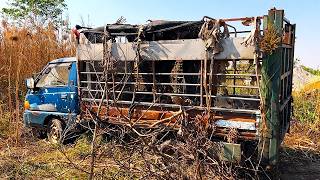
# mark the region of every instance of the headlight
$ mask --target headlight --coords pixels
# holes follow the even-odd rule
[[[25,100],[27,101],[24,101],[24,109],[26,109],[26,110],[30,108],[30,106],[29,101]]]

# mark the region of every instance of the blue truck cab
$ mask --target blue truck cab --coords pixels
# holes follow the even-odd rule
[[[26,95],[24,104],[25,110],[23,116],[24,123],[26,127],[30,127],[34,129],[46,132],[49,141],[56,143],[61,139],[63,130],[66,126],[75,120],[79,112],[79,103],[77,83],[77,66],[75,57],[71,57],[69,58],[61,58],[49,62],[39,74],[33,78],[26,79],[26,82],[28,90]]]

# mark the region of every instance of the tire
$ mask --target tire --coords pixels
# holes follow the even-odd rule
[[[59,119],[53,118],[49,123],[47,129],[47,137],[50,143],[54,144],[58,144],[62,142],[62,140],[63,128],[62,123]]]

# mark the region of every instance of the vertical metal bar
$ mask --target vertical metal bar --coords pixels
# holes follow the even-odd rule
[[[88,82],[87,85],[87,86],[90,90],[92,87],[91,86],[91,82],[90,84],[91,80],[91,74],[87,74],[86,78]],[[85,62],[85,66],[86,72],[90,72],[89,62]]]
[[[283,103],[285,99],[285,77],[282,79],[280,79],[280,94],[281,92],[280,96],[281,94],[280,98],[280,102]],[[285,56],[286,52],[284,47],[283,50],[281,54],[281,60],[280,58],[281,64],[281,77],[283,74],[284,76],[286,72],[285,67]]]
[[[156,100],[156,89],[157,91],[156,87],[156,83],[155,70],[155,62],[153,59],[152,64],[152,70],[153,84],[152,90],[153,92],[153,101],[155,104]]]
[[[291,26],[291,43],[290,41],[291,45],[290,54],[290,71],[291,72],[289,78],[289,83],[290,81],[289,88],[289,96],[291,96],[292,91],[292,87],[293,71],[294,54],[295,40],[295,33],[296,25],[294,24],[292,25]],[[288,125],[288,130],[290,129],[290,125],[291,115],[292,115],[291,112],[292,111],[294,110],[291,104],[292,100],[291,98],[291,100],[288,104],[289,114],[287,121]]]
[[[203,69],[203,59],[199,60],[201,61],[200,70],[200,105],[202,108],[203,104],[203,78],[204,74]]]
[[[237,61],[233,60],[233,65],[234,71],[233,71],[235,75],[236,73],[236,62]],[[233,84],[235,87],[236,83],[236,76],[232,76],[234,77],[233,80]],[[237,88],[233,87],[233,95],[235,95],[235,89]]]

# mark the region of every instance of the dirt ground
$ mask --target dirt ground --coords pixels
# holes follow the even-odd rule
[[[20,139],[21,143],[19,147],[12,146],[4,141],[0,140],[0,179],[14,177],[30,177],[29,175],[36,178],[48,178],[52,177],[61,178],[71,178],[86,179],[87,174],[83,173],[79,175],[79,171],[71,166],[62,154],[53,147],[46,141],[28,137]],[[319,140],[317,140],[316,135],[310,135],[304,131],[297,131],[299,127],[294,130],[296,132],[287,135],[280,152],[280,159],[278,168],[279,178],[285,180],[320,180],[320,163]],[[65,150],[66,155],[77,160],[79,163],[90,154],[90,144],[86,143],[69,144]],[[110,169],[113,163],[107,163]],[[269,179],[268,177],[264,177],[261,179]],[[116,173],[116,170],[110,173]],[[103,163],[105,166],[105,159]]]
[[[281,150],[279,168],[280,179],[287,180],[320,180],[320,156],[313,152],[306,152],[302,150],[296,150],[289,148],[284,148]],[[32,148],[22,149],[23,153],[19,155],[17,153],[14,158],[19,162],[23,163],[24,156],[32,157],[32,156],[36,157],[39,152],[41,155],[41,151],[36,143],[31,143]],[[2,161],[0,157],[0,166],[6,164],[8,159],[2,159]],[[3,152],[8,148],[3,147],[1,151]],[[29,150],[33,149],[34,151]],[[0,155],[1,158],[1,152]]]
[[[280,174],[280,178],[284,180],[320,180],[320,158],[318,154],[314,152],[308,152],[301,150],[294,150],[290,148],[283,148],[283,150],[281,151],[279,167]]]

